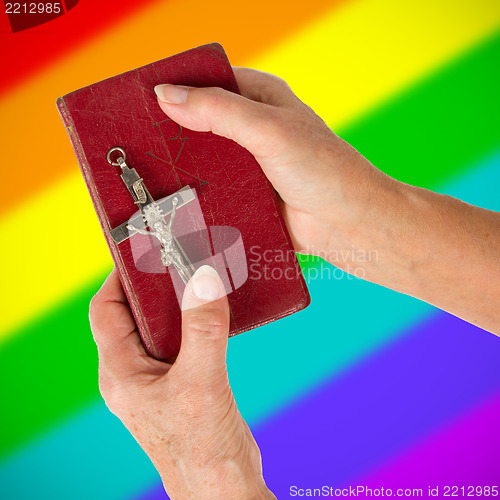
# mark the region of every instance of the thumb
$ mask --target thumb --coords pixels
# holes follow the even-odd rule
[[[203,132],[210,132],[233,140],[251,152],[258,160],[268,158],[276,153],[283,145],[283,129],[290,121],[288,108],[278,107],[254,101],[242,96],[218,87],[206,88],[200,88],[163,84],[155,87],[159,105],[166,114],[177,123],[191,130]]]
[[[216,271],[211,266],[204,265],[197,270],[186,286],[182,302],[182,333],[181,348],[175,364],[179,366],[186,365],[196,368],[196,376],[209,377],[215,371],[226,370],[226,355],[229,327],[229,307],[224,285]]]

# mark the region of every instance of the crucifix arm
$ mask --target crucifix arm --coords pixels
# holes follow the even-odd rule
[[[135,226],[131,225],[127,225],[127,229],[132,230],[140,234],[146,235],[150,235],[152,233],[148,231],[143,229],[136,228]]]
[[[175,197],[172,201],[172,206],[173,206],[170,218],[168,224],[168,229],[171,230],[171,228],[176,212],[176,207],[178,203],[178,199],[176,198]]]

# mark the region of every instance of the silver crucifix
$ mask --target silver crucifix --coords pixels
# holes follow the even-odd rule
[[[173,265],[185,285],[194,274],[195,269],[184,250],[172,233],[172,226],[177,209],[195,199],[192,190],[187,186],[173,194],[159,201],[154,200],[135,169],[128,167],[125,161],[126,156],[124,150],[118,147],[114,147],[107,152],[107,160],[111,165],[120,166],[122,171],[121,177],[139,208],[139,212],[126,222],[111,230],[111,234],[114,240],[119,244],[135,234],[141,234],[156,237],[161,244],[161,258],[163,265],[167,267]],[[120,155],[113,161],[111,156],[115,151]],[[136,226],[142,220],[147,229]],[[170,214],[169,222],[165,222],[165,217]]]

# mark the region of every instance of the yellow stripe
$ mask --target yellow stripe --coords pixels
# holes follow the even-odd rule
[[[500,2],[496,0],[467,1],[463,0],[422,0],[416,1],[382,0],[348,2],[331,14],[308,26],[250,63],[250,66],[279,75],[289,83],[294,92],[330,124],[337,128],[355,119],[397,92],[496,30],[500,25]]]
[[[113,263],[85,185],[81,177],[72,173],[38,194],[12,212],[6,214],[0,221],[0,232],[3,243],[0,250],[3,277],[1,294],[2,318],[0,337],[4,337],[15,328],[27,322],[86,285],[95,282],[96,276],[102,275],[113,267]],[[71,334],[71,325],[68,325],[68,334]]]
[[[313,106],[326,121],[340,127],[360,114],[489,34],[500,24],[500,13],[495,1],[464,2],[434,1],[405,2],[404,12],[399,1],[364,0],[347,5],[340,11],[309,27],[249,64],[280,75],[289,81],[300,97]],[[5,243],[0,251],[4,283],[0,299],[4,311],[0,337],[5,337],[18,326],[35,317],[65,297],[89,283],[111,266],[111,260],[85,188],[75,166],[72,174],[4,216],[0,221],[0,233]],[[47,86],[68,71],[78,72],[79,57],[90,57],[86,49],[76,59],[68,60],[36,82],[26,85],[14,99],[18,105],[26,106],[24,98],[33,96],[40,81],[44,94],[50,93]],[[109,35],[100,42],[107,51],[115,42]],[[113,37],[130,35],[125,27],[113,33]],[[148,52],[147,40],[142,40],[141,51]],[[98,44],[88,50],[100,50]]]

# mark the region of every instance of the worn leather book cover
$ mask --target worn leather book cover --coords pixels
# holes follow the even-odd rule
[[[106,156],[113,147],[120,147],[126,155],[126,165],[134,169],[153,200],[166,200],[165,222],[172,216],[172,194],[179,193],[180,204],[170,229],[188,255],[195,269],[204,263],[214,266],[224,280],[231,310],[230,337],[304,309],[311,300],[283,219],[275,192],[252,155],[233,141],[208,133],[195,132],[181,127],[164,115],[157,103],[154,85],[166,83],[203,87],[219,87],[238,93],[237,83],[223,48],[218,44],[209,44],[153,63],[72,92],[57,100],[57,105],[75,151],[80,167],[147,352],[156,359],[169,359],[178,354],[181,338],[180,280],[172,266],[164,266],[160,257],[162,249],[158,239],[150,235],[151,228],[128,237],[123,229],[138,213],[138,202],[121,177],[120,166],[111,165]],[[189,192],[195,194],[188,200],[182,193]]]

